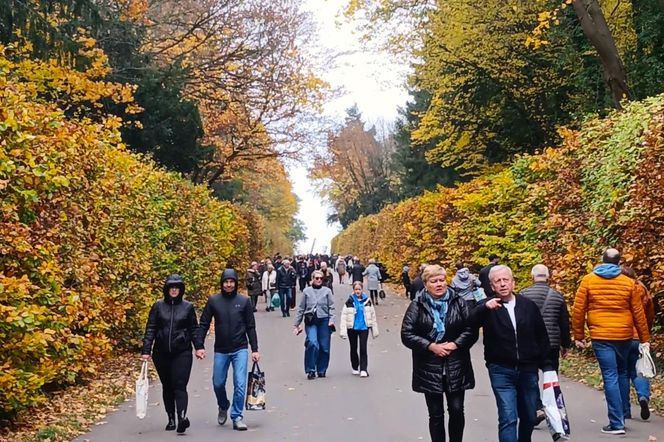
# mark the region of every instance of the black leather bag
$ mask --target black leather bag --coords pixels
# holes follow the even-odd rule
[[[307,325],[313,325],[317,318],[316,310],[316,306],[313,307],[313,308],[308,311],[304,312],[304,324]]]

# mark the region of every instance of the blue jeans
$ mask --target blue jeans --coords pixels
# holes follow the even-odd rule
[[[490,380],[498,411],[499,429],[498,442],[530,442],[536,416],[539,394],[538,375],[537,371],[521,371],[515,368],[508,368],[497,364],[487,363]]]
[[[593,340],[592,344],[602,375],[604,386],[604,390],[608,411],[609,424],[616,429],[624,429],[624,419],[626,410],[625,403],[627,407],[627,412],[629,412],[629,391],[628,360],[631,343],[631,340],[619,341],[597,340]]]
[[[628,375],[634,386],[638,399],[645,398],[650,401],[650,382],[647,378],[637,375],[636,368],[636,363],[639,357],[639,340],[631,340],[628,362]],[[629,400],[627,401],[626,416],[630,416]]]
[[[279,296],[281,304],[281,310],[283,314],[287,314],[289,313],[291,293],[291,288],[279,288]]]
[[[306,339],[306,345],[304,359],[305,372],[308,373],[312,372],[325,373],[329,365],[330,355],[331,332],[329,328],[329,318],[317,318],[312,325],[305,325]]]
[[[244,406],[246,387],[248,372],[248,350],[244,348],[231,353],[214,353],[213,382],[214,391],[217,399],[218,407],[226,410],[231,406],[230,418],[234,421],[242,417]],[[229,401],[226,392],[226,382],[228,374],[228,369],[232,363],[233,369],[233,385],[234,389],[232,407]]]

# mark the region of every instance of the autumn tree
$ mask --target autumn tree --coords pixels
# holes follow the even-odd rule
[[[377,133],[374,127],[365,130],[365,124],[357,107],[347,110],[347,115],[344,125],[338,132],[329,134],[326,152],[317,155],[309,174],[317,183],[322,195],[331,202],[336,212],[330,220],[340,222],[343,227],[363,215],[377,212],[386,204],[395,200],[395,193],[389,166],[389,160],[392,150],[390,142],[377,140]]]

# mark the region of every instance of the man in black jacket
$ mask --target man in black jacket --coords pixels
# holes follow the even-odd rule
[[[513,293],[514,281],[511,269],[503,265],[496,265],[490,270],[489,279],[496,297],[481,301],[472,312],[472,322],[477,326],[483,327],[484,345],[484,355],[498,409],[499,429],[498,442],[530,441],[535,421],[539,395],[538,376],[538,369],[547,370],[551,369],[548,353],[550,347],[545,325],[537,305],[523,296],[517,296]]]
[[[247,431],[247,427],[243,420],[243,413],[248,369],[247,365],[248,355],[247,345],[251,347],[251,360],[257,363],[260,358],[258,347],[253,307],[250,299],[237,293],[238,281],[237,272],[233,269],[225,269],[221,277],[222,292],[209,297],[200,317],[200,331],[196,348],[202,348],[196,351],[196,356],[200,358],[205,357],[205,351],[203,347],[205,337],[209,329],[213,317],[215,322],[215,329],[213,383],[219,409],[218,414],[218,423],[222,426],[226,421],[229,407],[234,430]],[[228,400],[225,387],[229,366],[233,364],[233,377],[234,391],[232,403]]]
[[[309,271],[307,266],[307,262],[305,261],[304,256],[300,255],[298,259],[296,266],[296,271],[298,276],[299,288],[301,292],[305,289],[309,280]]]
[[[495,254],[490,254],[488,257],[489,261],[490,261],[488,265],[482,268],[479,273],[479,279],[483,290],[487,298],[491,298],[495,296],[495,294],[490,282],[489,278],[489,274],[492,268],[497,265],[499,261],[499,257]]]
[[[289,310],[294,299],[297,280],[297,276],[295,271],[291,265],[289,259],[284,259],[281,266],[277,269],[277,278],[276,283],[281,304],[282,317],[289,317],[290,315]]]

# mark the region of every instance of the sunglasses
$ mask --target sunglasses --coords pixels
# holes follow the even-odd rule
[[[324,278],[320,277],[313,277],[313,280],[321,280]]]

